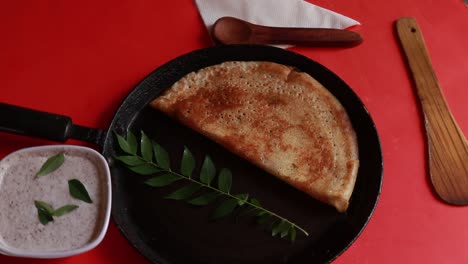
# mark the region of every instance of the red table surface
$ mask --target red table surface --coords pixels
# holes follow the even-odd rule
[[[385,164],[383,189],[377,208],[367,227],[353,245],[333,263],[468,263],[468,207],[451,206],[441,202],[434,193],[430,184],[426,159],[427,154],[422,116],[394,29],[394,21],[403,16],[412,16],[416,18],[424,35],[438,79],[448,102],[462,130],[468,133],[468,73],[468,36],[466,28],[468,9],[461,0],[398,0],[390,1],[376,0],[334,1],[318,0],[313,3],[351,17],[363,23],[353,29],[363,35],[365,41],[358,47],[347,49],[324,49],[300,47],[292,49],[322,64],[333,71],[349,84],[365,103],[375,121],[381,140]],[[78,124],[103,129],[107,127],[121,101],[136,84],[155,68],[180,55],[212,44],[193,1],[26,1],[1,1],[0,9],[0,101],[69,116]],[[145,259],[130,245],[111,222],[106,237],[97,248],[81,255],[58,260],[34,260],[0,256],[0,263],[146,263]],[[31,146],[48,144],[52,142],[0,133],[0,158],[15,150]],[[69,144],[84,144],[69,140]]]

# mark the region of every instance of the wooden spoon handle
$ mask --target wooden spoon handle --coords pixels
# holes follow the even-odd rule
[[[462,132],[449,109],[433,69],[420,28],[414,18],[405,17],[398,20],[396,24],[397,32],[411,70],[424,115],[428,142],[429,158],[429,168],[432,182],[436,191],[442,199],[450,203],[457,204],[468,204],[468,144]]]
[[[287,44],[322,47],[351,47],[362,43],[363,39],[360,34],[351,31],[336,29],[312,28],[292,28],[272,27],[256,25],[253,29],[253,33],[256,43],[263,44]]]

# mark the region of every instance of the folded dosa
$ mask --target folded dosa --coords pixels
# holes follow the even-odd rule
[[[340,212],[346,211],[356,180],[359,163],[356,135],[345,109],[333,95],[317,81],[308,74],[297,71],[292,67],[270,62],[255,62],[231,61],[208,67],[186,75],[170,87],[160,96],[151,102],[151,106],[178,120],[185,125],[213,140],[232,152],[242,157],[296,188],[308,194],[312,197],[335,207]]]

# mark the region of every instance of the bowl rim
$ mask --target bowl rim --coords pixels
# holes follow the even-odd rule
[[[111,196],[112,198],[112,192],[110,172],[109,166],[103,155],[91,148],[83,146],[61,144],[57,145],[49,145],[29,147],[17,150],[9,154],[0,160],[0,163],[5,160],[13,156],[26,152],[31,152],[43,150],[51,150],[61,148],[82,151],[90,154],[97,159],[98,166],[102,167],[104,171],[103,177],[105,181],[104,185],[107,192],[107,194],[102,198],[106,205],[103,222],[101,225],[100,231],[96,237],[88,243],[81,247],[68,250],[52,251],[39,251],[19,249],[14,247],[11,247],[4,243],[0,233],[0,254],[17,257],[36,258],[62,258],[80,254],[88,251],[94,248],[101,243],[105,236],[109,225],[112,203]]]

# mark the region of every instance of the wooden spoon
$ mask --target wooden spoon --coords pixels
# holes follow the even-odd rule
[[[431,63],[420,28],[414,18],[406,17],[399,19],[396,23],[396,27],[398,35],[412,73],[424,115],[428,144],[428,148],[429,168],[431,180],[435,190],[442,199],[451,204],[464,205],[468,204],[468,145],[467,141],[449,109],[438,82]]]
[[[288,28],[263,26],[254,24],[232,17],[222,17],[216,21],[212,29],[212,34],[215,40],[223,44],[287,44],[311,46],[332,47],[351,47],[360,44],[363,40],[359,34],[351,31],[335,29],[311,28]]]

